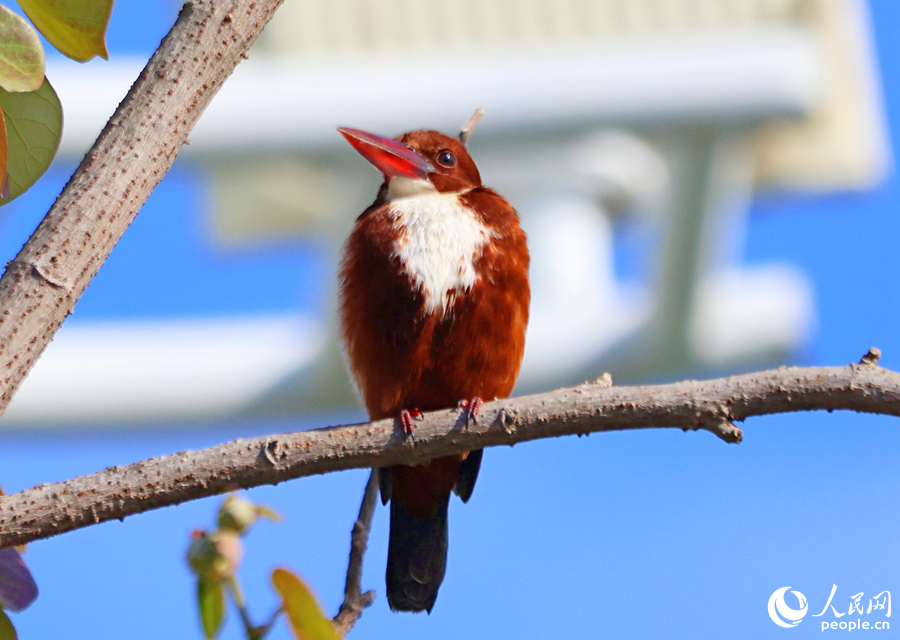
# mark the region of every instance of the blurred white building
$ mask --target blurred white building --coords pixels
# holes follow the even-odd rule
[[[790,264],[742,265],[741,251],[749,206],[760,188],[826,191],[870,188],[880,181],[890,161],[864,0],[468,0],[435,3],[410,0],[308,0],[284,4],[254,49],[204,114],[180,160],[201,166],[213,175],[213,240],[227,247],[247,247],[285,235],[317,234],[336,246],[375,192],[379,178],[334,131],[341,124],[391,135],[419,127],[455,132],[478,105],[487,112],[469,144],[486,183],[510,198],[522,215],[533,253],[533,315],[519,392],[572,384],[610,370],[618,382],[782,363],[808,339],[816,314],[810,279]],[[330,317],[242,315],[189,321],[96,323],[65,326],[28,377],[6,415],[9,422],[209,419],[243,415],[296,413],[314,406],[336,406],[351,398]],[[128,60],[48,72],[67,110],[61,153],[79,157],[87,149],[145,62]],[[616,269],[614,230],[624,224],[637,239],[645,268],[623,278]]]

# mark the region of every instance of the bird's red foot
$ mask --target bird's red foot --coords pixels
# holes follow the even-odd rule
[[[411,409],[402,409],[399,418],[405,434],[407,436],[413,436],[416,429],[414,422],[414,420],[421,420],[423,415],[421,411],[415,407]]]
[[[484,403],[482,399],[476,396],[469,400],[463,400],[459,402],[459,408],[468,409],[466,417],[466,428],[468,428],[470,421],[477,424],[477,418]]]

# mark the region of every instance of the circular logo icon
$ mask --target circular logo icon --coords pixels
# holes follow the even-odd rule
[[[801,593],[795,590],[790,591],[797,598],[799,605],[799,609],[793,609],[785,602],[785,594],[791,587],[783,587],[776,590],[771,596],[768,602],[768,613],[773,622],[782,627],[787,628],[795,627],[802,619],[806,614],[808,610],[808,605],[806,597]]]

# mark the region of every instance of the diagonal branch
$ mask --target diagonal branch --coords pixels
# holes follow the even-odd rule
[[[19,544],[97,523],[216,494],[331,471],[423,462],[434,457],[470,450],[555,436],[656,427],[709,430],[728,442],[739,442],[742,434],[733,422],[752,416],[795,411],[841,409],[900,416],[900,373],[879,367],[872,356],[858,364],[841,367],[786,368],[711,380],[636,387],[612,387],[607,379],[553,392],[486,403],[477,422],[465,428],[465,416],[458,409],[429,412],[417,426],[415,439],[406,438],[391,420],[235,441],[200,451],[189,451],[152,459],[55,484],[43,485],[0,498],[0,546]]]
[[[283,0],[193,0],[185,4],[173,28],[160,45],[38,228],[0,278],[0,364],[4,373],[0,380],[0,410],[2,414],[18,387],[160,180],[167,172],[201,114]]]

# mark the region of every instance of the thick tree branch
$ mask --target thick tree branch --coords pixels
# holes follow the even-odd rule
[[[4,374],[0,379],[0,414],[6,408],[18,386],[60,326],[159,181],[163,178],[202,112],[247,51],[282,0],[194,0],[185,4],[175,25],[154,54],[49,212],[15,259],[9,263],[0,283],[0,360]]]
[[[752,416],[794,411],[843,409],[900,416],[900,373],[878,367],[870,358],[862,363],[842,367],[786,368],[700,382],[690,381],[655,386],[611,387],[606,379],[572,388],[484,404],[479,421],[465,429],[465,415],[458,409],[427,413],[417,427],[415,438],[405,438],[392,420],[235,441],[217,447],[156,458],[51,485],[42,485],[0,498],[0,547],[23,543],[92,524],[224,492],[338,470],[414,463],[462,451],[555,436],[640,428],[673,427],[688,430],[707,429],[728,442],[739,442],[742,433],[732,422]]]

